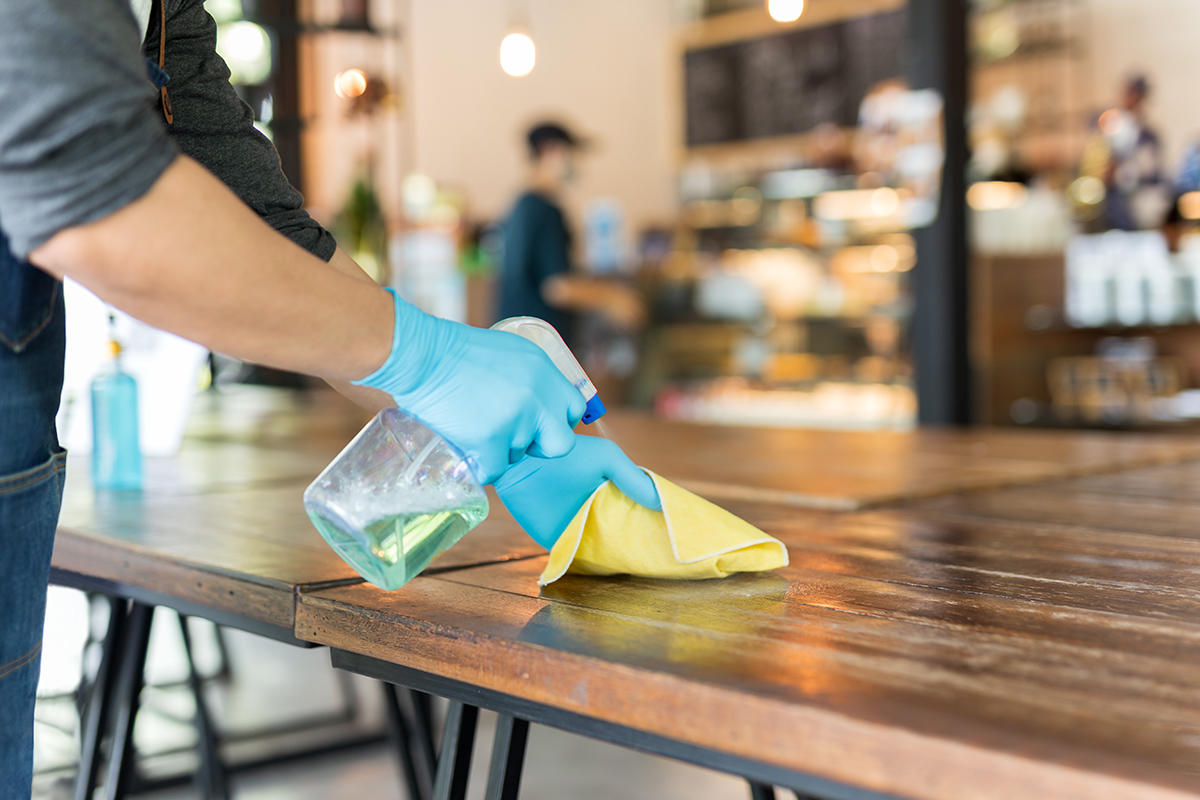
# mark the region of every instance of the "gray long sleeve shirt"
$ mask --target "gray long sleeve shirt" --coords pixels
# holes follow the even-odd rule
[[[61,230],[105,217],[145,194],[180,151],[207,167],[272,227],[326,261],[336,248],[332,237],[303,211],[301,195],[285,181],[274,146],[253,127],[252,113],[230,86],[228,69],[215,51],[216,26],[200,0],[168,0],[166,62],[174,121],[168,128],[162,119],[157,92],[148,81],[143,56],[158,57],[158,30],[155,24],[144,42],[127,0],[0,0],[0,228],[9,237],[11,249],[20,259]]]

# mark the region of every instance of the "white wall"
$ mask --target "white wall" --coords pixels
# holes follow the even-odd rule
[[[623,206],[630,231],[648,223],[672,220],[675,210],[675,126],[680,104],[674,84],[674,4],[667,0],[413,0],[408,34],[413,56],[409,108],[414,124],[416,169],[466,191],[473,215],[494,218],[505,212],[522,183],[526,166],[521,136],[530,123],[544,116],[562,119],[595,140],[596,147],[582,163],[581,175],[568,204],[578,209],[591,198],[612,197]],[[498,46],[512,19],[510,14],[526,10],[529,29],[537,45],[537,67],[527,78],[509,78],[498,66]]]

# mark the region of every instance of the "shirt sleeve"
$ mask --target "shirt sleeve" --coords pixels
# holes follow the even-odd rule
[[[168,4],[167,33],[164,68],[171,78],[167,85],[174,119],[169,131],[180,150],[210,170],[273,228],[322,259],[329,260],[337,246],[332,236],[304,210],[302,195],[286,181],[275,146],[253,126],[253,113],[229,83],[230,72],[216,51],[216,25],[200,0],[182,0]],[[159,32],[155,15],[145,42],[145,56],[157,59]]]
[[[140,36],[126,0],[0,0],[0,127],[0,226],[9,238],[11,251],[22,259],[61,230],[105,217],[145,194],[177,154],[154,110],[155,94],[147,79],[145,64],[139,52]]]

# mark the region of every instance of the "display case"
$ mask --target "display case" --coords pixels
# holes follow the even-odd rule
[[[682,51],[685,130],[679,181],[681,223],[671,252],[650,270],[654,324],[646,337],[637,393],[665,416],[690,420],[868,429],[909,427],[917,420],[909,330],[913,305],[909,277],[917,258],[913,229],[930,224],[936,213],[942,161],[940,95],[909,90],[901,78],[908,31],[906,5],[894,3],[843,4],[838,17],[826,12],[802,25],[769,28],[746,37],[745,12],[732,12],[731,40],[720,37],[723,15],[714,16],[687,33]]]

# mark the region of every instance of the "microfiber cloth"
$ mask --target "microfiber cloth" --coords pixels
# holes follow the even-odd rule
[[[734,573],[772,570],[788,564],[788,553],[783,543],[723,509],[647,470],[657,487],[663,511],[650,510],[627,498],[611,481],[604,484],[588,498],[551,549],[548,564],[539,579],[539,585],[548,585],[568,573],[591,575],[627,574],[645,577],[679,579],[722,578]]]

